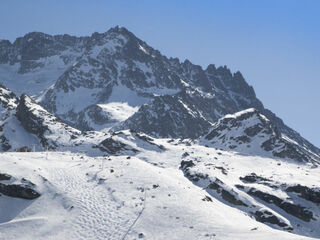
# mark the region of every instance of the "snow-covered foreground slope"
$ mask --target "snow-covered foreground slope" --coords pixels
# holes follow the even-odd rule
[[[274,185],[280,184],[290,186],[298,184],[312,188],[319,185],[320,170],[307,164],[261,157],[245,156],[193,144],[186,141],[163,139],[158,140],[126,131],[112,137],[114,143],[118,143],[119,148],[115,148],[113,156],[93,157],[67,152],[0,153],[0,170],[18,178],[24,177],[34,183],[41,196],[34,200],[24,200],[0,195],[0,239],[7,239],[177,239],[309,239],[300,235],[319,237],[319,207],[314,203],[299,197],[294,193],[287,193],[280,188],[275,190],[278,197],[285,198],[290,196],[294,202],[302,205],[312,212],[313,219],[306,222],[256,198],[250,196],[243,192],[239,198],[254,210],[267,209],[293,229],[291,234],[286,231],[276,230],[277,226],[269,223],[264,224],[256,221],[247,208],[243,208],[226,201],[205,186],[206,180],[195,181],[187,175],[186,168],[181,168],[181,161],[191,161],[195,164],[189,167],[189,173],[207,174],[210,179],[218,178],[231,189],[236,185],[253,186],[268,193],[273,193],[273,188],[258,182],[245,184],[240,178],[252,173],[270,179]],[[13,210],[16,214],[8,214]],[[135,149],[130,151],[125,149]]]

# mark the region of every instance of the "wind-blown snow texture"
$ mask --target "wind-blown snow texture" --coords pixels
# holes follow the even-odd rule
[[[3,239],[137,239],[141,236],[147,239],[309,239],[300,235],[319,237],[319,187],[319,168],[289,160],[283,161],[271,158],[246,156],[197,145],[189,146],[188,142],[171,141],[167,139],[159,140],[129,132],[123,132],[112,137],[115,142],[122,143],[122,150],[118,147],[118,152],[106,157],[90,157],[86,155],[65,152],[33,153],[2,153],[0,167],[2,171],[18,178],[24,177],[34,183],[41,196],[35,200],[25,200],[0,196],[0,211],[8,209],[17,212],[13,215],[1,214],[0,235]],[[181,159],[192,162],[189,166],[181,163]],[[135,149],[135,152],[125,149]]]
[[[177,59],[165,57],[124,28],[116,27],[104,33],[95,33],[89,37],[74,37],[67,35],[52,36],[42,33],[30,33],[12,43],[5,40],[0,41],[0,139],[0,197],[0,238],[7,239],[256,239],[302,239],[319,238],[320,210],[319,168],[320,160],[320,150],[287,126],[257,99],[252,87],[247,84],[240,72],[232,73],[228,68],[211,65],[204,69],[187,61],[181,62]]]

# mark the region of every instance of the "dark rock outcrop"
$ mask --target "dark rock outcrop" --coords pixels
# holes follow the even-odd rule
[[[10,180],[11,178],[12,177],[8,174],[2,173],[0,173],[0,181],[6,180]]]
[[[149,104],[144,105],[132,116],[123,123],[120,127],[116,127],[116,129],[131,129],[137,131],[141,131],[153,136],[159,137],[186,138],[195,138],[201,134],[205,133],[211,125],[210,121],[203,116],[207,115],[204,110],[211,102],[206,102],[205,98],[198,97],[194,99],[195,96],[187,92],[181,92],[175,95],[167,95],[155,97]]]
[[[282,209],[289,214],[298,218],[304,221],[308,222],[313,219],[313,213],[305,208],[305,207],[288,202],[276,196],[261,191],[253,188],[251,188],[248,192],[248,194],[256,197],[268,203],[273,204],[277,206]]]
[[[282,221],[272,213],[270,211],[266,210],[259,210],[254,213],[254,216],[255,218],[258,222],[267,223],[279,226],[279,227],[283,228],[288,231],[292,231],[294,229],[287,224]]]
[[[59,145],[62,146],[65,144],[70,144],[71,140],[75,139],[82,134],[80,131],[73,128],[63,122],[58,118],[52,114],[48,112],[34,101],[34,100],[25,94],[20,97],[19,103],[17,107],[15,115],[20,122],[24,129],[28,132],[38,137],[43,148],[48,149],[56,149]]]
[[[30,109],[29,105],[32,104],[36,104],[31,98],[24,94],[20,97],[19,103],[17,107],[16,114],[17,119],[21,122],[22,126],[29,132],[39,137],[41,142],[43,146],[48,146],[48,143],[44,136],[44,133],[49,130],[48,127],[43,124],[44,120],[40,117],[41,111],[40,111],[39,115],[34,114],[34,112]]]
[[[233,205],[236,205],[248,207],[248,205],[246,204],[238,198],[237,197],[237,193],[236,193],[231,190],[227,190],[220,184],[224,184],[220,181],[215,181],[217,182],[211,182],[208,186],[207,188],[214,190],[222,197],[222,199],[229,203]]]
[[[12,197],[25,199],[29,199],[29,200],[37,198],[41,195],[36,191],[29,187],[25,185],[20,185],[14,184],[8,185],[1,183],[0,184],[0,193],[1,193],[7,196]]]
[[[4,109],[8,111],[15,109],[18,103],[18,99],[14,93],[2,85],[0,83],[0,106]],[[3,118],[3,116],[0,117]]]
[[[298,196],[304,199],[312,202],[319,205],[320,203],[320,189],[318,188],[310,188],[305,186],[299,185],[294,185],[286,188],[286,191],[289,192],[293,192],[298,194]]]
[[[18,152],[31,152],[32,151],[31,148],[27,147],[28,146],[24,146],[19,148],[15,151]]]
[[[121,152],[124,152],[129,151],[135,153],[139,151],[125,144],[120,141],[115,140],[111,137],[109,137],[102,141],[99,145],[99,149],[104,152],[107,152],[108,154],[117,155],[121,154]]]
[[[247,175],[244,177],[240,177],[240,180],[247,183],[255,183],[263,181],[266,182],[266,181],[268,182],[271,180],[257,175],[254,173],[249,174],[251,175]]]

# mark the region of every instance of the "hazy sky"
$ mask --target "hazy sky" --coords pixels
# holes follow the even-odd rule
[[[167,56],[178,57],[182,60],[187,58],[192,62],[206,67],[210,62],[219,65],[226,65],[233,71],[240,70],[246,79],[254,88],[258,96],[267,108],[271,109],[288,124],[317,146],[320,147],[320,80],[319,76],[320,64],[320,0],[239,0],[235,1],[227,0],[186,0],[182,1],[174,0],[71,0],[0,0],[0,39],[8,39],[12,41],[17,37],[32,31],[40,31],[52,34],[68,33],[74,35],[91,35],[94,31],[103,32],[116,25],[124,26],[140,38]]]

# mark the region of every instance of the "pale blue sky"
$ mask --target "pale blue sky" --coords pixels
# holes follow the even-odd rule
[[[186,0],[182,1],[172,0],[75,0],[0,0],[0,39],[8,39],[12,41],[17,37],[32,31],[41,31],[51,34],[68,33],[74,35],[91,35],[94,31],[103,32],[116,25],[124,26],[149,44],[168,56],[178,57],[183,61],[186,57],[191,61],[204,67],[211,63],[218,65],[226,65],[233,71],[240,70],[248,81],[254,88],[258,96],[267,108],[271,109],[288,124],[317,146],[320,147],[320,113],[319,109],[320,99],[320,80],[319,76],[320,62],[320,0],[233,0]]]

